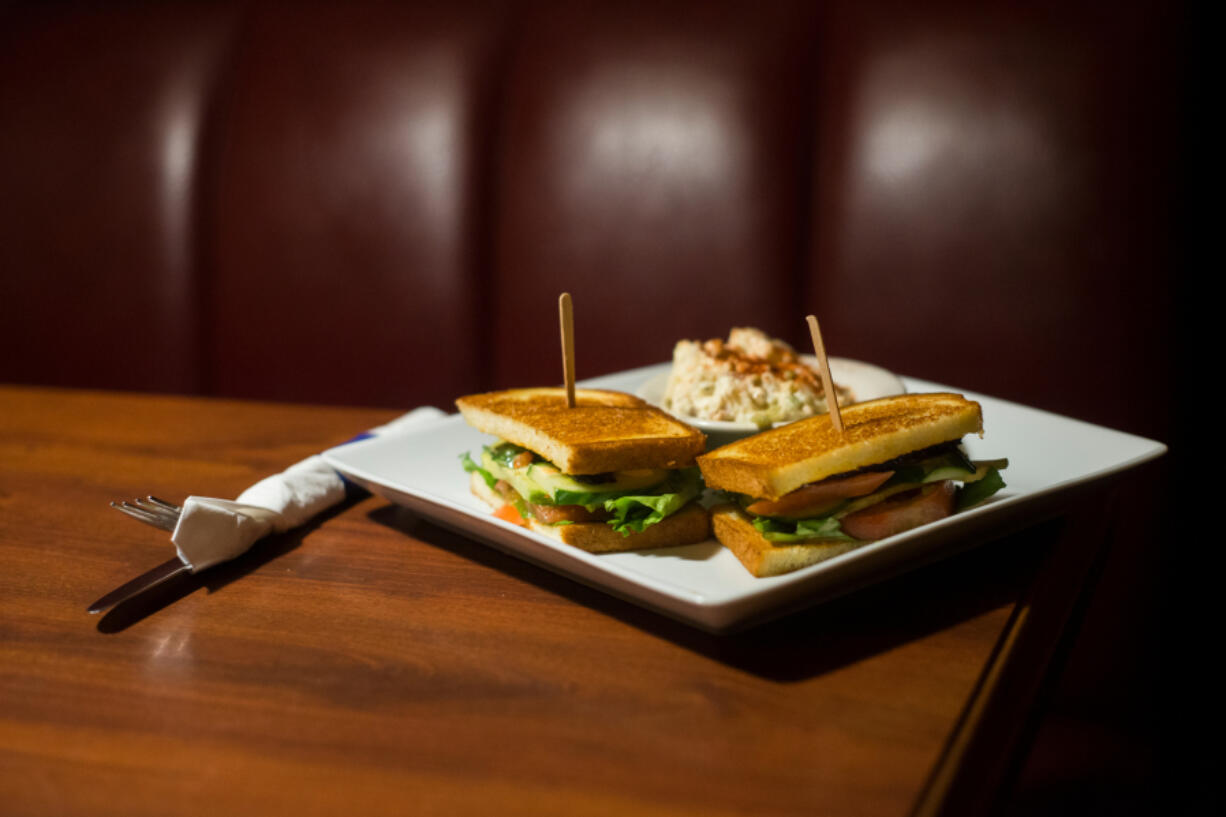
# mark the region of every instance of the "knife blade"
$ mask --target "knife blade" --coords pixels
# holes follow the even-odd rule
[[[161,584],[182,573],[190,572],[191,568],[184,563],[177,556],[131,580],[107,594],[88,607],[89,614],[96,614],[131,598],[145,591]]]

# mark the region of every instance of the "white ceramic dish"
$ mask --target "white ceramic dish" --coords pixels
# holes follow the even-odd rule
[[[855,401],[860,402],[905,393],[907,387],[898,376],[879,366],[849,359],[833,357],[829,359],[832,379],[838,384],[850,388]],[[762,430],[752,423],[708,420],[671,412],[674,416],[704,432],[708,438],[708,448],[714,448]],[[663,401],[672,364],[660,364],[660,371],[644,381],[635,391],[639,397],[667,411],[663,405]],[[816,368],[817,364],[816,357],[802,354],[801,358]]]
[[[690,546],[594,556],[494,518],[483,504],[469,493],[467,477],[457,459],[462,451],[476,452],[491,439],[466,425],[459,416],[449,416],[434,425],[398,436],[373,438],[329,450],[322,455],[333,467],[369,490],[447,527],[614,595],[712,632],[725,631],[849,592],[974,545],[977,537],[1019,519],[1037,518],[1067,489],[1114,474],[1160,456],[1167,448],[1160,443],[993,398],[904,377],[907,391],[960,391],[983,405],[986,437],[965,440],[970,455],[979,458],[1009,457],[1011,466],[1003,473],[1008,487],[985,505],[786,575],[760,579],[752,577],[731,553],[713,540]],[[580,385],[632,391],[667,368],[667,363],[591,380]]]

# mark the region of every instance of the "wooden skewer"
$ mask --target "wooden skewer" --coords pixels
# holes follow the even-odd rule
[[[561,332],[562,350],[567,407],[572,409],[575,405],[575,374],[573,324],[573,310],[571,297],[569,293],[563,292],[559,299],[559,316]]]
[[[844,432],[844,427],[824,345],[817,319],[814,315],[808,315],[807,319],[824,387],[828,409],[834,428],[840,434]]]

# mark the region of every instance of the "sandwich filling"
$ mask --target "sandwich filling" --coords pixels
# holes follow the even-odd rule
[[[533,451],[506,441],[500,441],[483,449],[479,464],[466,452],[460,456],[465,471],[478,474],[488,487],[507,502],[500,517],[523,526],[530,520],[549,525],[603,522],[624,536],[639,533],[679,511],[702,493],[703,483],[698,468],[629,470],[586,475],[568,475]]]
[[[942,518],[982,502],[1006,486],[999,472],[1007,467],[1008,460],[970,461],[957,439],[884,463],[833,476],[803,486],[774,501],[727,492],[726,496],[749,517],[753,525],[769,542],[797,543],[815,540],[841,540],[864,541],[884,538]]]

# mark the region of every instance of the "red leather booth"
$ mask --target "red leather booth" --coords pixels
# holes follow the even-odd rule
[[[1168,386],[1171,345],[1178,19],[1161,4],[670,2],[208,3],[9,3],[0,7],[0,380],[353,404],[444,404],[463,391],[560,379],[555,302],[562,289],[575,295],[580,377],[666,360],[676,338],[718,336],[734,325],[756,325],[802,344],[807,311],[821,317],[832,353],[1158,437],[1170,424],[1165,406],[1136,398],[1136,375],[1144,366]]]

